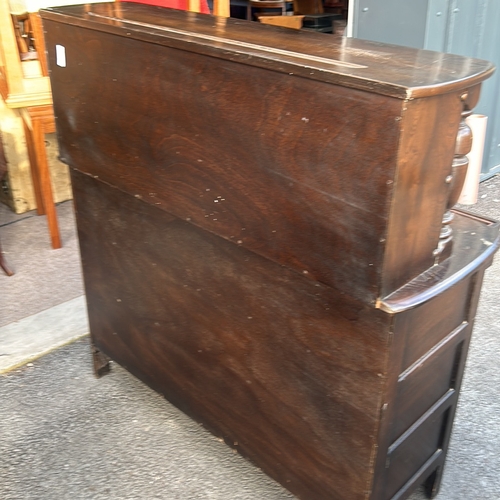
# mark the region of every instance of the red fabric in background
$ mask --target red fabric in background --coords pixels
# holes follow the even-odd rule
[[[146,4],[150,5],[163,7],[181,10],[188,10],[188,0],[120,0],[123,1],[130,1],[136,3]],[[211,14],[206,0],[200,0],[200,12],[204,14]]]

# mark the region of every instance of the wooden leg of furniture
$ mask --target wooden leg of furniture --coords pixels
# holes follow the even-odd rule
[[[44,133],[49,133],[55,131],[53,111],[51,106],[29,107],[26,111],[28,116],[23,115],[26,133],[26,137],[37,204],[42,207],[38,212],[46,215],[52,246],[55,249],[62,247],[56,211],[54,202],[46,153]]]
[[[34,140],[33,135],[31,129],[24,119],[23,122],[27,148],[31,171],[31,175],[35,197],[37,208],[37,215],[45,215],[45,211],[40,183],[40,178],[37,166],[37,161],[36,154],[34,148]]]
[[[110,358],[101,351],[92,343],[91,346],[93,359],[93,363],[94,373],[97,378],[99,378],[106,374],[110,371]]]
[[[34,145],[37,161],[37,167],[39,175],[42,198],[47,220],[52,245],[53,249],[62,248],[56,210],[53,197],[47,160],[46,153],[44,131],[43,123],[41,119],[35,118],[33,121],[33,131]]]
[[[4,258],[2,251],[1,244],[0,247],[0,268],[4,271],[7,276],[11,276],[14,274],[12,270],[9,268]]]
[[[442,477],[443,468],[441,466],[432,473],[427,479],[424,484],[424,489],[426,494],[428,498],[435,498],[438,493]]]

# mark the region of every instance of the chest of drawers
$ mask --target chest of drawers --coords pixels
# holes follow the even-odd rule
[[[422,483],[434,494],[439,486],[482,278],[498,246],[498,224],[450,209],[471,139],[462,119],[477,102],[480,84],[493,70],[489,62],[352,40],[331,42],[326,35],[289,31],[246,22],[130,4],[118,3],[49,9],[43,12],[61,157],[71,168],[96,370],[104,372],[108,355],[228,442],[301,499],[403,499]]]

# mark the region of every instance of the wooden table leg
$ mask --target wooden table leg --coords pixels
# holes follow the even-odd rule
[[[29,156],[37,206],[37,213],[46,215],[52,246],[55,249],[62,247],[56,209],[54,202],[47,159],[45,144],[45,133],[49,133],[55,130],[53,111],[51,106],[28,107],[23,117],[28,151]]]
[[[26,122],[26,120],[23,120],[24,129],[28,154],[30,165],[31,175],[35,197],[38,215],[45,215],[45,212],[41,189],[36,155],[34,147],[34,140],[32,132],[30,126]]]
[[[42,200],[47,220],[52,245],[53,249],[62,248],[57,217],[56,208],[54,203],[48,166],[45,145],[44,130],[42,120],[34,118],[32,122],[33,130],[33,135],[36,160],[40,183]]]
[[[1,245],[0,246],[0,266],[7,275],[7,276],[11,276],[14,274],[12,270],[9,268],[3,256]]]

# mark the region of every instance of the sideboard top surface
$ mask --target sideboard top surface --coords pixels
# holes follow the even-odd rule
[[[490,62],[460,56],[360,40],[345,38],[339,41],[322,34],[288,29],[239,20],[168,9],[168,16],[165,9],[141,4],[116,2],[52,8],[42,11],[43,18],[189,51],[278,71],[403,99],[420,98],[454,91],[477,84],[487,78],[495,69]]]

